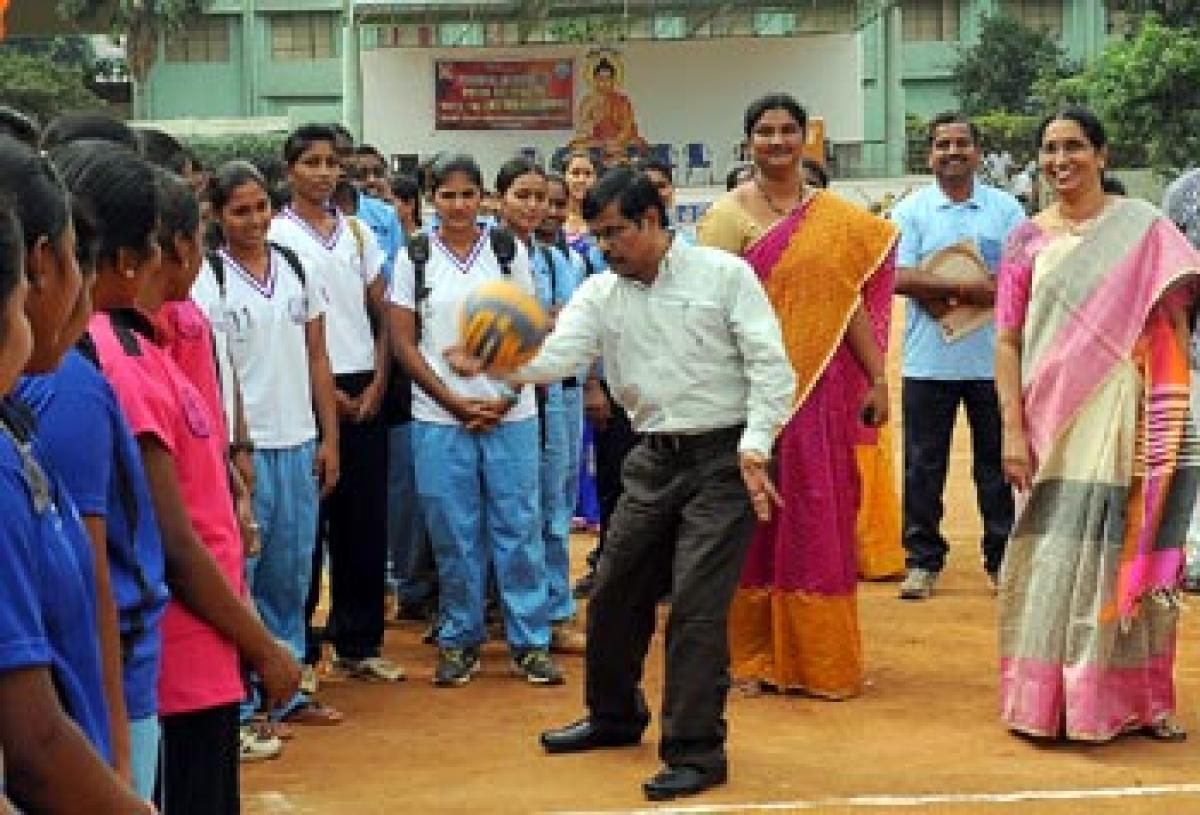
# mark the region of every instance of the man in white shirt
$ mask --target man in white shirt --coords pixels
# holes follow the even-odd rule
[[[667,766],[643,786],[649,800],[663,800],[699,792],[726,780],[724,703],[729,686],[727,616],[755,519],[767,519],[778,494],[765,471],[775,436],[793,410],[795,382],[776,317],[754,273],[744,261],[721,250],[692,246],[671,235],[661,199],[648,176],[623,168],[609,172],[588,195],[582,210],[614,273],[589,277],[563,310],[537,358],[514,375],[514,382],[559,381],[592,359],[601,358],[615,399],[627,410],[642,441],[629,453],[624,469],[624,491],[613,516],[588,610],[586,719],[540,735],[547,753],[565,753],[638,743],[650,717],[640,687],[643,661],[654,629],[657,602],[670,587],[673,599],[666,634],[666,670],[660,755]]]

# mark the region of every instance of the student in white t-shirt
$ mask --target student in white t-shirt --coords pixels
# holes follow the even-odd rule
[[[261,539],[261,554],[247,559],[247,582],[263,623],[301,660],[306,650],[306,603],[316,535],[320,492],[325,495],[337,484],[339,468],[338,431],[331,370],[325,347],[324,300],[319,286],[292,251],[269,244],[266,236],[272,217],[266,181],[251,164],[237,160],[220,167],[213,179],[209,198],[223,237],[223,246],[208,255],[191,293],[226,345],[241,389],[243,411],[254,457],[254,508]],[[301,695],[280,712],[286,718],[333,714]],[[253,701],[242,709],[244,721],[254,712]]]
[[[533,388],[524,387],[517,393],[485,375],[463,378],[453,373],[442,354],[459,343],[459,312],[464,298],[483,282],[506,278],[532,294],[535,290],[528,252],[509,232],[496,232],[477,223],[483,185],[479,166],[470,156],[454,155],[440,159],[432,169],[432,196],[439,223],[425,239],[414,239],[414,245],[428,245],[428,259],[418,273],[408,252],[399,254],[390,295],[389,332],[397,358],[413,379],[413,436],[418,494],[437,561],[440,588],[438,638],[439,658],[433,684],[445,687],[466,684],[480,668],[480,647],[486,639],[484,604],[489,566],[493,567],[504,615],[506,635],[517,671],[533,684],[561,684],[564,679],[549,655],[550,631],[548,585],[539,511],[539,432]],[[512,250],[507,265],[496,254],[507,246]]]
[[[403,679],[403,670],[381,656],[387,531],[388,435],[380,409],[386,390],[389,357],[381,313],[385,286],[381,272],[385,259],[370,229],[354,217],[348,217],[328,204],[343,170],[336,150],[337,134],[325,125],[303,125],[290,134],[283,148],[292,201],[275,216],[268,233],[269,239],[294,251],[324,296],[326,342],[335,384],[341,470],[338,485],[322,504],[320,523],[329,549],[331,605],[326,630],[335,652],[334,666],[355,678],[388,681]],[[307,608],[310,620],[318,598],[321,551],[319,535]],[[320,656],[320,643],[311,637],[306,661],[313,666]]]

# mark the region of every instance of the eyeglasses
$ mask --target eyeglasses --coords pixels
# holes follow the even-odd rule
[[[595,240],[609,243],[616,241],[634,226],[633,222],[625,221],[621,222],[592,231]]]

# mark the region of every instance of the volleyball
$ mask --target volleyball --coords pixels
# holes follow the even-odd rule
[[[532,359],[549,329],[549,320],[544,310],[536,299],[511,282],[501,280],[485,283],[474,290],[464,301],[461,318],[461,339],[463,347],[473,356],[483,361],[487,369],[497,371],[511,371]]]

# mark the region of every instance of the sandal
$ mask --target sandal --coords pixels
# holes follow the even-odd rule
[[[333,708],[323,705],[315,699],[311,699],[283,717],[282,721],[293,725],[316,726],[334,726],[342,724],[345,718],[343,713]]]
[[[262,739],[276,738],[282,741],[289,741],[295,737],[295,730],[281,721],[273,721],[264,717],[256,717],[249,725],[257,736]]]
[[[1185,729],[1168,719],[1162,719],[1152,724],[1144,726],[1138,731],[1144,736],[1153,740],[1177,743],[1186,741],[1188,733]]]

